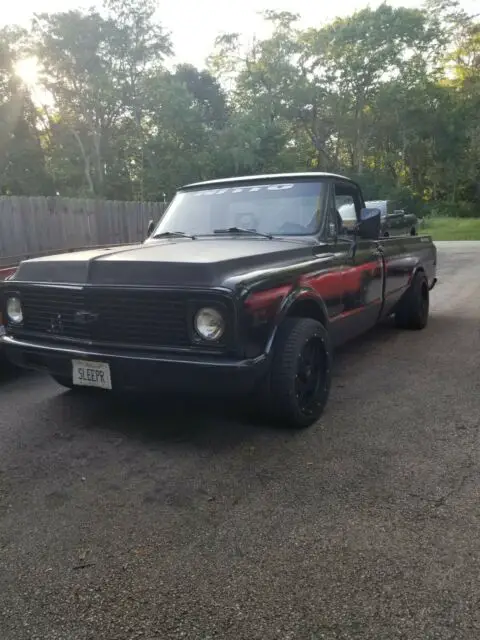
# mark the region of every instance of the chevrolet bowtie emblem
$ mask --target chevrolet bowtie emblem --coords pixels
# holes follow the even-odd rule
[[[51,318],[49,332],[51,333],[58,334],[63,333],[63,321],[62,316],[61,314],[57,314]]]

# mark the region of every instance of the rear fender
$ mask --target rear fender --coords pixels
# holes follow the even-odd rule
[[[431,278],[429,279],[424,267],[422,264],[418,264],[413,271],[409,280],[409,287],[415,277],[418,273],[423,273],[427,279],[428,289],[431,291],[435,286],[437,282],[437,279],[435,275]]]
[[[422,273],[426,275],[425,270],[422,264],[418,263],[414,268],[411,273],[409,278],[408,285],[410,285],[411,284],[418,273]]]

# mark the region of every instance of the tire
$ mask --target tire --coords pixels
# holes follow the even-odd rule
[[[320,322],[309,318],[286,318],[278,330],[274,345],[274,351],[264,399],[267,405],[269,415],[277,422],[292,429],[303,429],[315,423],[322,414],[328,400],[331,382],[332,349],[328,333]]]
[[[398,327],[403,329],[412,330],[421,330],[425,328],[428,322],[429,312],[429,291],[427,279],[423,271],[416,273],[408,290],[405,294],[395,314],[395,320]]]

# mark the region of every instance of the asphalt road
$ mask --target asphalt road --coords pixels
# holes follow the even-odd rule
[[[439,284],[432,294],[432,316],[425,332],[400,332],[388,325],[347,347],[338,355],[331,399],[323,421],[308,431],[292,434],[249,423],[247,419],[197,406],[166,410],[161,402],[120,404],[74,397],[40,374],[6,378],[0,384],[0,639],[5,640],[145,640],[176,639],[279,640],[362,639],[383,640],[478,639],[480,635],[480,487],[479,468],[480,380],[480,243],[439,243]]]

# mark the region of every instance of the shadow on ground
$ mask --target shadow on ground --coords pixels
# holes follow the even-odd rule
[[[15,367],[3,356],[0,353],[0,389],[5,385],[9,384],[14,381],[24,376],[28,376],[30,372],[26,372]]]
[[[226,399],[195,398],[182,396],[151,396],[131,395],[116,397],[67,391],[49,400],[49,411],[54,415],[61,414],[64,418],[61,423],[68,425],[66,429],[101,430],[112,436],[136,440],[151,447],[166,445],[192,445],[196,448],[221,450],[235,447],[256,438],[261,431],[270,430],[270,426],[256,417],[252,407],[242,405],[242,400]]]
[[[59,392],[44,401],[42,411],[46,423],[61,425],[61,431],[72,434],[79,431],[101,430],[115,436],[141,441],[151,446],[169,443],[190,443],[196,447],[220,450],[237,446],[264,436],[291,439],[302,433],[280,428],[259,415],[256,407],[251,401],[241,398],[215,398],[168,395],[143,396],[137,394],[115,395],[77,391],[64,391],[52,381],[52,390]],[[336,352],[332,393],[342,384],[343,372],[358,358],[368,358],[373,351],[385,347],[384,356],[393,355],[399,350],[395,345],[404,333],[398,330],[393,322],[388,320],[359,338],[352,341]],[[416,359],[421,357],[421,348],[429,349],[428,344],[455,323],[457,331],[460,320],[453,317],[431,316],[427,332],[411,332],[415,338]],[[0,375],[0,391],[12,378],[18,379],[32,374],[12,369]]]
[[[292,438],[300,433],[280,428],[261,416],[252,400],[239,397],[217,398],[168,395],[157,394],[153,396],[137,394],[115,395],[77,391],[63,391],[58,387],[59,393],[47,401],[54,422],[69,425],[65,428],[102,429],[130,438],[146,441],[150,444],[161,443],[190,442],[200,447],[205,446],[210,447],[214,441],[216,448],[231,447],[267,433],[275,433],[278,437]],[[368,353],[372,346],[384,343],[397,338],[399,332],[388,322],[345,346],[338,353],[338,369],[340,373],[350,358],[363,352]]]

